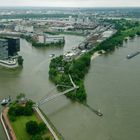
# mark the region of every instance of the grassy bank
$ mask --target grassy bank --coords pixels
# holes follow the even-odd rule
[[[18,97],[19,99],[11,104],[9,107],[8,112],[8,114],[7,114],[11,125],[16,136],[17,140],[54,140],[54,139],[51,133],[43,121],[39,116],[34,110],[32,107],[33,107],[33,102],[30,100],[27,101],[23,103],[21,103],[21,100],[23,97],[22,98],[20,97],[24,95],[22,94],[19,96]]]
[[[30,140],[31,138],[31,136],[26,132],[26,128],[25,127],[27,122],[32,120],[33,121],[37,121],[39,124],[40,120],[39,121],[35,115],[31,115],[33,116],[21,116],[16,119],[17,120],[12,122],[11,120],[11,124],[13,128],[17,138],[17,140]]]

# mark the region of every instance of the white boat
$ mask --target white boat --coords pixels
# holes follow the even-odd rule
[[[53,54],[48,55],[52,58],[56,55],[54,54]]]
[[[6,105],[11,102],[11,100],[10,95],[8,98],[4,98],[1,102],[1,105],[5,106]]]
[[[103,116],[103,115],[100,110],[100,108],[97,113],[98,116]]]

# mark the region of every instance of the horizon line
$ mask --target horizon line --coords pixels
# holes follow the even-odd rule
[[[0,8],[23,8],[27,7],[38,8],[140,8],[140,6],[107,6],[109,7],[105,6],[101,6],[99,7],[97,6],[93,7],[95,6],[91,7],[92,6],[87,7],[79,6],[81,7],[77,7],[69,6],[71,7],[58,6],[60,7],[54,6],[0,6]]]

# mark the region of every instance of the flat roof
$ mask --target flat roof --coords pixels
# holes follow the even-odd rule
[[[8,40],[4,38],[0,38],[0,41],[6,41]]]

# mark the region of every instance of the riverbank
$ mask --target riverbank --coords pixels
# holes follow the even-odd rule
[[[93,60],[100,56],[102,56],[100,55],[107,53],[105,51],[101,50],[102,51],[98,51],[92,54],[94,55],[91,56],[91,60]]]
[[[84,83],[84,78],[86,73],[87,73],[90,66],[90,63],[92,59],[94,59],[100,55],[100,53],[115,51],[116,47],[121,47],[122,44],[126,37],[128,37],[128,36],[132,38],[137,34],[139,34],[140,28],[140,23],[138,24],[136,24],[132,22],[131,24],[126,21],[121,21],[120,19],[119,23],[115,20],[114,23],[117,28],[116,27],[117,32],[113,35],[97,45],[94,49],[92,49],[88,52],[87,52],[82,55],[77,59],[74,59],[70,62],[65,61],[63,58],[63,56],[52,59],[50,66],[49,76],[52,81],[57,85],[57,84],[61,84],[70,85],[68,74],[71,74],[72,78],[76,84],[80,87],[76,92],[72,92],[66,95],[68,97],[72,100],[74,101],[83,102],[81,103],[86,102],[87,95],[85,90]],[[66,88],[61,88],[61,90],[66,90]],[[117,24],[120,24],[120,27],[118,28]],[[125,23],[122,26],[121,22]],[[126,29],[122,28],[125,26]],[[136,25],[135,26],[135,27],[132,26]]]
[[[125,58],[129,53],[139,51],[140,37],[137,37],[132,40],[128,40],[128,42],[124,42],[122,47],[117,49],[112,53],[107,54],[99,56],[99,57],[91,62],[91,66],[89,71],[85,78],[85,81],[84,81],[87,93],[87,103],[93,108],[100,109],[104,114],[103,118],[99,119],[95,117],[88,112],[81,112],[84,116],[87,115],[87,119],[84,118],[85,123],[81,123],[84,127],[88,127],[88,132],[86,132],[87,139],[91,139],[112,140],[133,140],[131,139],[139,140],[140,136],[139,130],[140,128],[140,122],[139,118],[140,114],[139,109],[140,104],[139,100],[140,96],[140,87],[139,89],[140,78],[137,76],[140,75],[140,70],[139,72],[140,66],[139,64],[140,60],[140,55],[136,56],[130,61]],[[83,136],[77,140],[84,140]],[[89,131],[93,129],[95,131]]]

